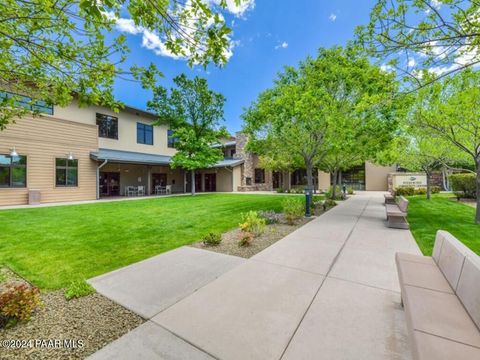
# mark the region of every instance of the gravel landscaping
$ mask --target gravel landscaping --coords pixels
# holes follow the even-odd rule
[[[13,348],[2,346],[0,359],[81,359],[91,354],[143,323],[144,321],[141,317],[104,297],[99,294],[95,294],[67,301],[62,290],[41,293],[42,305],[35,313],[30,321],[19,323],[10,329],[0,329],[0,344],[4,344],[5,341],[22,340],[24,348]],[[21,282],[25,282],[3,267],[0,271],[0,283],[13,280]],[[77,343],[77,347],[73,349],[64,346],[64,340],[72,340],[71,344]],[[38,341],[42,341],[42,349]],[[34,342],[28,343],[29,339]]]
[[[249,246],[239,246],[239,238],[241,233],[241,229],[235,229],[222,234],[222,240],[220,244],[215,246],[204,245],[203,242],[198,242],[190,245],[194,247],[221,253],[245,258],[249,258],[273,244],[311,220],[313,218],[299,220],[294,226],[281,223],[267,225],[264,233],[254,238],[253,243]]]

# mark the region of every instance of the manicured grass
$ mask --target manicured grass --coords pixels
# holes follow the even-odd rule
[[[472,207],[458,202],[448,194],[439,194],[433,196],[432,200],[428,201],[424,196],[415,196],[409,197],[410,205],[409,203],[408,220],[411,226],[411,230],[420,248],[424,255],[431,255],[435,239],[436,230],[446,230],[456,237],[476,253],[480,255],[480,225],[476,225],[474,221],[475,209]]]
[[[241,213],[251,210],[281,210],[282,195],[209,194],[205,195],[166,198],[41,208],[0,211],[0,262],[43,289],[56,289],[69,286],[74,281],[87,279],[175,248],[198,241],[209,232],[224,232],[237,226],[241,219]]]

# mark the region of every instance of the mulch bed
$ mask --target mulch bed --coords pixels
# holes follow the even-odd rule
[[[201,242],[194,243],[191,246],[198,248],[240,257],[245,258],[249,258],[280,240],[287,235],[307,223],[314,218],[302,218],[294,226],[281,223],[267,225],[264,233],[259,236],[254,238],[252,244],[249,246],[240,246],[239,242],[241,231],[240,229],[235,229],[222,234],[222,241],[219,245],[213,246],[205,245]]]
[[[37,310],[30,321],[22,322],[11,328],[0,330],[0,359],[83,359],[141,324],[145,321],[139,316],[106,298],[99,294],[95,294],[67,301],[64,296],[63,290],[48,292],[42,292],[41,297],[43,305]],[[0,282],[11,281],[26,282],[5,268],[0,268]],[[25,348],[9,348],[1,345],[5,340],[24,340]],[[73,340],[70,345],[76,342],[77,347],[73,349],[64,345],[64,340]],[[44,342],[41,349],[39,343],[25,343],[29,340],[40,340]],[[80,339],[84,345],[80,347]],[[53,343],[57,339],[57,346]]]

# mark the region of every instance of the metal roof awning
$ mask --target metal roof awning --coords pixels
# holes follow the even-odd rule
[[[172,157],[164,155],[159,155],[143,153],[106,149],[99,149],[99,151],[93,152],[90,153],[90,157],[94,160],[99,161],[106,161],[114,163],[123,163],[147,165],[170,165]],[[244,161],[240,159],[223,159],[210,168],[234,167],[243,163]]]

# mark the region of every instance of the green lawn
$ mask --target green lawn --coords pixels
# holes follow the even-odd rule
[[[80,205],[0,211],[0,262],[43,289],[58,289],[69,285],[73,280],[86,279],[178,247],[198,241],[210,231],[224,232],[237,226],[240,221],[242,213],[251,210],[281,210],[282,195],[267,195],[213,194],[204,195],[103,203]]]
[[[411,226],[411,230],[420,248],[424,255],[431,255],[435,239],[436,230],[446,230],[456,237],[476,253],[480,255],[480,225],[476,225],[474,221],[475,209],[465,204],[460,203],[453,199],[451,195],[447,194],[439,194],[433,196],[432,200],[428,201],[424,196],[415,196],[409,197],[409,202],[408,220]]]

